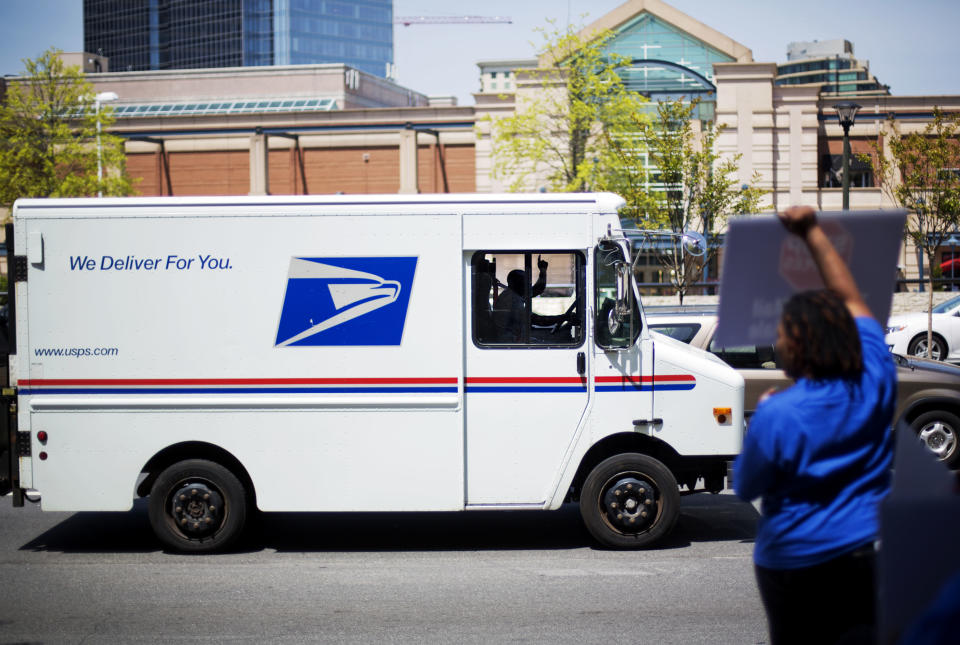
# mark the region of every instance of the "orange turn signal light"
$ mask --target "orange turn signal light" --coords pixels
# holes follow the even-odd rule
[[[728,407],[714,407],[713,410],[713,415],[719,424],[723,424],[727,422],[730,418],[732,414],[732,408]]]

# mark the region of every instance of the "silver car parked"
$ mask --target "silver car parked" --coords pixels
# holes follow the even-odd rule
[[[935,360],[891,354],[891,360],[896,361],[898,376],[898,400],[894,420],[903,420],[910,425],[924,443],[938,458],[952,468],[960,468],[960,367]],[[713,341],[717,325],[716,307],[646,307],[645,311],[648,325],[653,330],[712,353],[739,371],[745,379],[745,413],[748,417],[755,410],[759,397],[771,387],[783,388],[793,383],[778,366],[773,346],[752,346],[718,347]]]

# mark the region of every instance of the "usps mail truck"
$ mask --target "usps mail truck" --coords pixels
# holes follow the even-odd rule
[[[59,511],[126,511],[143,496],[155,534],[169,549],[212,551],[230,546],[255,511],[316,512],[467,511],[477,509],[557,509],[566,502],[578,502],[588,531],[603,545],[639,548],[665,536],[677,520],[680,491],[723,490],[727,464],[742,446],[744,380],[717,358],[648,330],[631,269],[631,247],[617,215],[624,200],[612,194],[313,196],[19,200],[14,206],[10,254],[10,362],[0,480],[16,506],[40,496],[43,509]]]

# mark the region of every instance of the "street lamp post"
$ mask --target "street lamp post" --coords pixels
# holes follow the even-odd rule
[[[97,137],[96,146],[97,158],[98,197],[102,197],[102,191],[101,187],[103,174],[102,161],[101,131],[100,110],[101,104],[107,102],[114,101],[119,98],[116,92],[102,92],[95,95],[94,100],[95,106]]]
[[[843,210],[849,210],[849,190],[850,186],[849,171],[850,159],[851,153],[849,139],[849,131],[855,120],[857,111],[862,107],[860,105],[852,102],[841,102],[835,104],[834,108],[837,112],[840,124],[843,130],[842,181]]]

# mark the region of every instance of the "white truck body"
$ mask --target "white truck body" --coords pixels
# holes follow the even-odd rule
[[[629,243],[617,237],[619,197],[608,194],[534,195],[348,196],[19,200],[13,210],[14,247],[21,279],[14,281],[16,336],[9,376],[18,396],[17,430],[30,446],[14,465],[20,490],[39,490],[46,511],[118,511],[130,509],[143,473],[169,464],[163,455],[206,458],[240,470],[258,509],[265,511],[447,511],[483,508],[557,509],[586,474],[585,455],[597,460],[625,449],[671,456],[677,481],[712,477],[742,447],[743,382],[736,372],[707,354],[648,332],[640,310],[631,322],[640,332],[627,346],[609,350],[596,344],[598,243],[629,253]],[[540,329],[547,346],[478,343],[477,258],[533,263],[543,256],[569,266],[572,283],[556,288],[579,312],[559,347]]]

